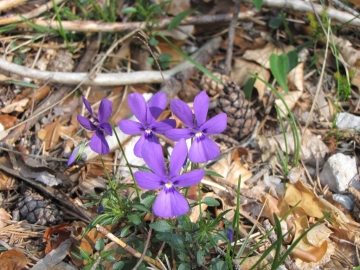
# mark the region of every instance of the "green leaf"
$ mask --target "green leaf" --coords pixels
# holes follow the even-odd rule
[[[163,53],[165,54],[160,54],[160,55],[158,59],[159,62],[166,62],[168,61],[173,57],[169,54]]]
[[[202,250],[198,250],[196,254],[197,263],[198,265],[202,265],[204,262],[203,252]]]
[[[298,65],[298,53],[295,51],[291,51],[287,53],[288,60],[289,64],[289,70],[287,71],[288,73],[294,68]]]
[[[115,250],[110,250],[106,251],[100,254],[100,256],[101,258],[109,261],[114,261],[115,259],[114,257],[110,256],[114,251]],[[108,260],[109,256],[111,258]]]
[[[21,86],[25,87],[34,88],[39,88],[39,86],[35,84],[22,81],[7,80],[4,82],[8,82],[7,83]]]
[[[128,225],[123,228],[122,229],[120,235],[121,238],[123,238],[128,234],[129,230],[130,229],[132,225]]]
[[[149,40],[149,44],[152,46],[156,46],[160,43],[159,42],[154,36],[151,36]]]
[[[195,12],[195,10],[187,10],[185,11],[180,13],[174,17],[168,26],[168,30],[170,31],[180,24],[183,19],[187,16]]]
[[[246,99],[250,101],[251,100],[251,96],[253,91],[256,80],[256,78],[252,77],[251,78],[250,77],[242,88],[243,92],[244,92]]]
[[[202,204],[203,203],[209,206],[218,206],[221,204],[215,199],[210,197],[206,197],[202,200]]]
[[[120,262],[116,262],[114,265],[113,263],[112,269],[115,270],[120,270],[124,267],[125,263],[123,261],[118,261]]]
[[[149,208],[153,203],[156,197],[156,195],[152,194],[148,196],[142,200],[141,199],[141,204],[142,204]]]
[[[149,207],[147,207],[143,204],[139,203],[141,204],[137,203],[135,203],[131,206],[137,210],[146,212],[150,212],[150,211]]]
[[[95,245],[95,249],[98,251],[102,251],[104,248],[105,244],[104,239],[100,237],[96,242]]]
[[[121,10],[121,13],[126,14],[131,14],[137,12],[137,9],[133,7],[126,7],[128,8],[123,8],[125,9]]]
[[[263,2],[263,0],[253,0],[253,3],[255,7],[259,10],[261,9]]]
[[[271,18],[269,22],[269,27],[273,29],[277,29],[281,26],[283,21],[282,22],[282,18],[278,17],[273,17],[275,18]]]
[[[134,224],[137,225],[139,225],[141,222],[140,214],[136,213],[137,214],[132,214],[128,215],[128,220]]]
[[[174,226],[167,221],[165,220],[159,220],[155,222],[150,224],[149,226],[156,231],[161,232],[169,232],[173,230]]]
[[[213,171],[205,170],[205,175],[214,176],[222,178],[225,178],[223,176]]]
[[[270,57],[270,69],[272,73],[276,80],[284,91],[288,94],[289,90],[288,89],[286,77],[287,73],[289,69],[289,63],[288,58],[286,54],[277,55],[273,53]]]
[[[189,267],[191,266],[185,263],[181,263],[178,268],[178,270],[190,270],[191,268]]]

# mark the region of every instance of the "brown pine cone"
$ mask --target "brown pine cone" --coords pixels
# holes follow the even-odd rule
[[[62,211],[59,211],[56,205],[51,203],[49,200],[45,200],[42,196],[26,191],[24,197],[20,199],[18,203],[16,204],[16,208],[13,212],[13,217],[18,216],[18,220],[26,219],[29,223],[43,225],[53,225],[62,222],[62,215],[63,215]],[[19,212],[19,215],[16,213]]]
[[[254,129],[257,122],[256,113],[251,107],[243,92],[228,76],[215,73],[213,73],[225,83],[222,85],[217,83],[207,76],[203,76],[201,83],[202,88],[206,90],[209,96],[214,96],[219,92],[218,105],[214,110],[216,114],[224,112],[228,115],[227,127],[224,133],[237,141],[249,135]]]

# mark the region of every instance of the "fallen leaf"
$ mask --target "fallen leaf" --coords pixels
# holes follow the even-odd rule
[[[17,117],[6,114],[2,115],[1,115],[0,119],[0,123],[4,128],[5,130],[12,127],[16,124],[18,120]]]
[[[50,227],[46,230],[43,236],[43,242],[46,242],[45,254],[51,253],[50,252],[54,249],[55,249],[60,246],[61,243],[66,240],[69,239],[73,228],[69,223],[63,223],[61,224],[56,226]],[[56,235],[55,237],[53,236]]]
[[[0,254],[0,261],[1,269],[4,270],[17,270],[26,269],[27,260],[25,255],[22,251],[14,249],[3,252],[3,253]]]
[[[0,229],[5,227],[8,224],[3,221],[9,220],[11,219],[11,215],[3,208],[0,208]]]

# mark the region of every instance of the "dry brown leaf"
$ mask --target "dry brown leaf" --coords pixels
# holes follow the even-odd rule
[[[295,106],[302,94],[302,92],[300,91],[289,91],[286,95],[286,93],[282,91],[280,93],[286,104],[289,109],[292,110]],[[287,110],[285,105],[282,100],[278,99],[276,99],[275,102],[279,109],[281,117],[286,117],[288,114],[288,110]]]
[[[324,216],[323,211],[324,210],[321,206],[319,200],[312,190],[308,189],[301,181],[297,181],[294,185],[290,184],[286,184],[286,193],[284,199],[289,205],[293,207],[298,203],[297,207],[303,210],[307,215],[312,217],[321,218]]]
[[[0,191],[6,191],[14,189],[15,182],[14,178],[1,171],[0,172]]]
[[[27,260],[25,255],[22,251],[13,249],[4,252],[0,254],[0,261],[1,269],[4,270],[19,270],[26,269]]]
[[[6,114],[0,116],[0,123],[4,128],[5,130],[12,127],[16,124],[18,120],[17,117]]]
[[[280,48],[275,47],[273,43],[268,43],[265,47],[261,49],[251,50],[247,50],[242,57],[247,60],[254,61],[256,62],[267,69],[270,69],[270,64],[269,59],[271,54],[276,54],[281,55],[279,54],[287,53],[294,50],[294,46],[285,46],[285,45]]]
[[[321,167],[324,163],[324,159],[328,152],[328,148],[323,141],[313,134],[307,129],[303,135],[300,154],[300,159],[304,161],[307,164],[316,165],[317,161]],[[255,137],[261,149],[264,149],[262,156],[263,161],[265,161],[274,154],[276,153],[276,146],[278,146],[283,152],[288,151],[288,154],[292,155],[294,152],[294,140],[292,132],[287,132],[289,133],[285,133],[286,139],[286,143],[283,134],[279,134],[272,137],[266,137],[262,135]]]
[[[240,58],[236,58],[230,76],[235,83],[241,87],[244,86],[248,79],[253,78],[252,74],[256,74],[258,77],[266,82],[270,79],[270,71],[253,62],[247,61]],[[258,98],[259,100],[263,99],[264,94],[266,89],[266,84],[257,78],[254,85],[258,92]]]
[[[73,229],[71,225],[67,223],[63,223],[61,224],[56,226],[50,227],[45,231],[43,238],[43,242],[47,242],[46,246],[45,253],[46,254],[50,253],[53,249],[55,249],[60,246],[61,243],[69,238]],[[55,239],[53,236],[56,235]]]
[[[14,111],[21,112],[23,112],[25,107],[26,107],[29,101],[29,99],[27,98],[25,98],[19,101],[14,102],[8,105],[1,109],[1,112],[4,113],[10,113]]]
[[[190,10],[191,8],[191,1],[189,0],[186,0],[182,1],[171,1],[170,4],[170,8],[168,4],[164,5],[163,10],[167,12],[169,14],[175,16],[184,11]],[[156,0],[154,1],[157,5],[168,0]]]
[[[0,229],[5,227],[8,224],[4,223],[5,220],[9,220],[11,219],[11,215],[3,208],[0,208]]]

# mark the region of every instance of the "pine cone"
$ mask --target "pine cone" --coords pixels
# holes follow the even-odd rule
[[[202,87],[208,92],[209,96],[215,96],[217,92],[221,95],[218,100],[218,106],[214,110],[216,114],[224,112],[228,115],[227,127],[224,133],[237,141],[252,133],[258,120],[255,115],[255,111],[251,108],[249,103],[244,94],[236,84],[227,76],[216,73],[213,74],[223,81],[224,85],[219,84],[217,83],[207,76],[203,76],[202,81]]]
[[[16,206],[18,207],[13,211],[13,217],[17,216],[16,212],[19,211],[20,214],[19,219],[20,220],[26,219],[29,223],[43,225],[53,225],[57,223],[62,223],[62,215],[63,215],[62,211],[59,211],[55,204],[52,204],[49,200],[45,200],[42,196],[26,191],[24,197],[20,199]]]

